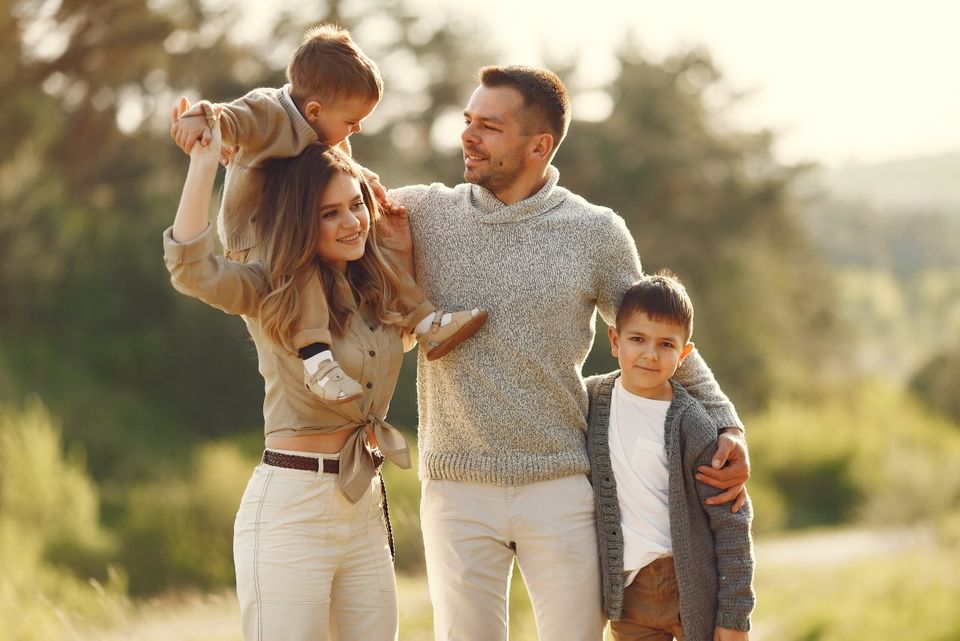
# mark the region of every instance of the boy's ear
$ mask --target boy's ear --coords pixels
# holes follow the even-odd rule
[[[696,345],[692,341],[688,341],[681,350],[679,358],[678,367],[690,353]]]
[[[305,119],[312,124],[318,120],[323,109],[322,103],[311,99],[304,107],[303,114]]]
[[[608,326],[608,336],[611,346],[611,352],[613,357],[618,358],[619,356],[619,339],[617,331],[615,326],[610,325],[612,326]]]

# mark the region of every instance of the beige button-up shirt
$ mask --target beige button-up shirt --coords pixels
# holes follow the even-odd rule
[[[355,503],[362,496],[376,472],[364,435],[368,432],[374,435],[384,457],[405,470],[410,467],[409,451],[403,435],[384,420],[400,371],[403,349],[400,331],[395,327],[366,322],[360,313],[354,313],[348,330],[342,338],[334,338],[330,348],[343,370],[363,387],[363,396],[358,401],[328,405],[305,388],[302,362],[296,355],[279,348],[263,334],[257,315],[266,282],[265,272],[258,262],[245,264],[229,261],[214,254],[212,227],[195,239],[181,244],[172,239],[172,226],[164,232],[164,260],[175,289],[228,313],[242,316],[256,347],[260,373],[264,380],[265,390],[263,407],[265,436],[294,436],[310,433],[324,434],[349,430],[354,431],[340,452],[340,485],[346,497]]]

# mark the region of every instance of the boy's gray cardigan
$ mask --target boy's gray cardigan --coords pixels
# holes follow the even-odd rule
[[[750,615],[756,599],[752,588],[753,564],[751,531],[752,506],[748,500],[738,513],[731,513],[729,505],[707,506],[702,501],[720,491],[694,480],[695,467],[709,464],[716,449],[717,428],[702,406],[679,385],[673,381],[674,398],[668,410],[665,423],[665,447],[669,470],[669,503],[670,528],[680,601],[680,615],[686,641],[712,641],[714,626],[746,631],[750,629]],[[623,538],[616,484],[610,459],[608,432],[612,393],[619,370],[606,375],[590,377],[586,382],[589,396],[588,445],[596,507],[604,609],[610,620],[619,621],[622,612],[624,592],[623,577]]]

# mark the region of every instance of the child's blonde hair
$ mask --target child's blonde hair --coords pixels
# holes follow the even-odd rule
[[[379,101],[383,92],[383,82],[377,65],[361,51],[352,40],[348,31],[332,24],[321,24],[310,29],[306,32],[302,43],[295,53],[287,69],[287,74],[291,87],[291,96],[298,105],[310,100],[326,101],[333,97],[351,98],[356,97],[368,98],[372,101]]]

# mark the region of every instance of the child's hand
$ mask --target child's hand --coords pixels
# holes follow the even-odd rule
[[[745,631],[741,631],[720,627],[719,626],[714,629],[713,641],[749,641],[749,633]]]
[[[191,162],[209,162],[215,165],[220,162],[222,153],[222,138],[220,124],[220,115],[222,111],[222,106],[213,107],[209,103],[203,102],[194,107],[200,111],[194,118],[203,122],[203,126],[209,131],[209,139],[207,144],[193,144],[190,152]]]
[[[183,96],[174,108],[172,114],[171,136],[177,144],[185,153],[190,154],[198,141],[204,148],[211,143],[212,134],[206,113],[212,113],[212,105],[207,101],[200,101],[191,108],[190,101]]]

